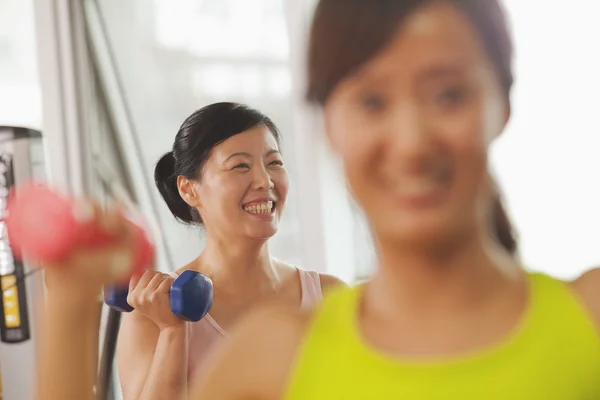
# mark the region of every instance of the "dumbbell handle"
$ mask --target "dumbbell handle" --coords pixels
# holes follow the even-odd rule
[[[117,311],[124,312],[130,312],[135,309],[128,303],[127,299],[129,292],[129,288],[126,286],[121,287],[117,286],[107,286],[104,291],[104,300],[106,304]]]
[[[195,271],[187,270],[181,273],[172,284],[170,291],[170,306],[172,313],[184,320],[195,322],[203,318],[211,308],[213,300],[213,290],[212,281],[207,277]],[[105,288],[104,298],[107,305],[116,310],[122,312],[130,312],[135,309],[127,302],[129,291],[127,286],[114,286]]]

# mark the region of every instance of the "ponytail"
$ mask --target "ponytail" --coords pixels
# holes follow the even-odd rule
[[[492,224],[493,234],[496,239],[505,250],[512,255],[516,256],[518,252],[518,245],[513,226],[503,204],[502,198],[498,190],[495,190],[492,202]]]
[[[162,156],[156,165],[154,173],[155,184],[163,199],[174,217],[184,223],[191,224],[200,222],[198,213],[184,201],[179,192],[177,184],[177,175],[175,171],[175,160],[173,152],[168,152]]]

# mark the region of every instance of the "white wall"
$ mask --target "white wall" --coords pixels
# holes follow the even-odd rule
[[[515,83],[512,118],[507,130],[494,149],[493,164],[506,195],[514,221],[521,235],[521,244],[524,261],[530,268],[543,271],[562,278],[573,278],[594,265],[600,265],[600,237],[597,230],[600,225],[600,156],[600,121],[598,117],[600,85],[600,62],[599,51],[600,25],[597,20],[596,3],[586,0],[572,0],[568,2],[553,0],[504,0],[513,24],[516,47]]]

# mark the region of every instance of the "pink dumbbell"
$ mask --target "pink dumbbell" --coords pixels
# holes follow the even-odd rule
[[[12,250],[16,257],[20,259],[25,257],[35,262],[44,263],[58,263],[70,255],[72,251],[78,248],[100,248],[114,242],[116,238],[103,230],[93,221],[87,221],[76,206],[76,199],[60,194],[44,185],[32,183],[18,187],[11,192],[8,199],[6,225],[8,240]],[[154,257],[154,248],[141,227],[131,222],[135,237],[135,247],[134,264],[131,270],[133,274],[141,274],[145,268],[151,265]]]

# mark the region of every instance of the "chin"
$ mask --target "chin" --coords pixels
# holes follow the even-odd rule
[[[461,230],[450,218],[439,215],[432,215],[428,216],[422,216],[422,218],[416,218],[408,216],[388,219],[386,227],[382,229],[383,237],[387,237],[389,242],[402,243],[408,246],[421,247],[428,247],[452,243],[461,236]]]
[[[246,232],[248,237],[258,240],[267,240],[274,236],[277,232],[277,227],[272,227],[270,228],[263,228],[259,229],[253,228],[255,229],[250,229]]]

